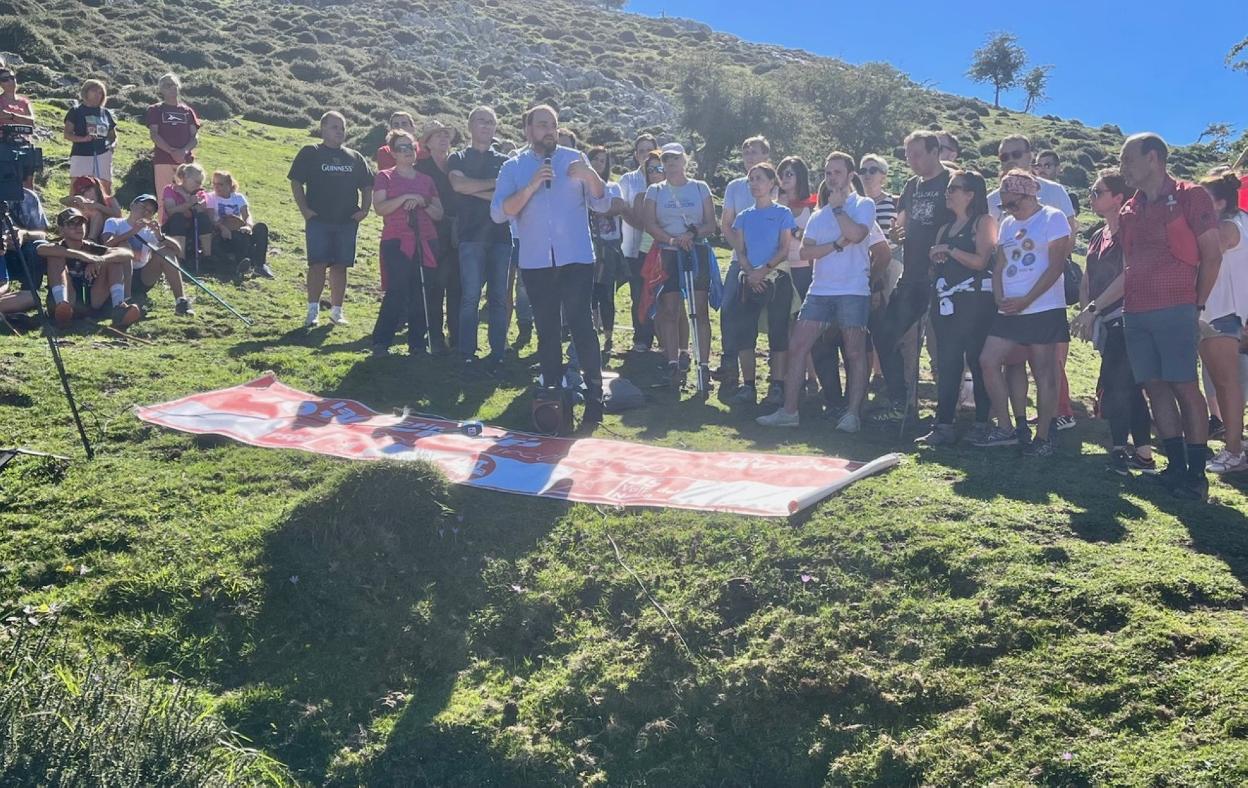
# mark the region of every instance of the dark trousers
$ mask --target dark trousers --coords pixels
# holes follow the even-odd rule
[[[896,404],[906,403],[909,395],[906,380],[905,366],[900,345],[907,332],[916,324],[929,306],[932,291],[931,284],[925,281],[907,282],[903,280],[896,286],[886,307],[877,314],[870,327],[873,341],[879,356],[889,398]]]
[[[232,232],[229,240],[219,236],[213,241],[215,245],[239,261],[245,258],[249,258],[253,265],[257,267],[266,263],[269,243],[269,229],[265,223],[257,223],[251,227],[251,233],[239,231]]]
[[[654,344],[654,328],[653,321],[648,320],[639,310],[644,289],[644,283],[641,276],[641,269],[644,262],[644,256],[625,258],[630,272],[629,283],[631,312],[634,329],[633,334],[633,344],[649,348]]]
[[[595,282],[593,288],[593,304],[599,315],[604,335],[610,340],[614,327],[616,309],[615,304],[615,282]]]
[[[936,339],[937,357],[937,396],[936,423],[949,425],[955,422],[957,405],[961,390],[964,369],[969,367],[973,381],[976,422],[985,422],[989,419],[991,403],[983,378],[979,358],[995,317],[997,309],[992,293],[958,293],[950,297],[954,308],[952,315],[940,315],[938,308],[932,309],[931,320]]]
[[[532,305],[538,341],[538,355],[543,382],[547,386],[559,386],[564,374],[562,335],[562,324],[566,323],[570,331],[583,378],[588,390],[587,400],[600,401],[602,396],[601,352],[597,334],[594,330],[591,313],[591,300],[593,291],[594,267],[592,263],[521,269],[521,274]]]
[[[435,269],[420,268],[413,259],[402,252],[398,238],[381,242],[381,256],[387,279],[387,286],[372,336],[373,346],[389,347],[397,331],[405,322],[408,326],[408,344],[410,352],[417,353],[425,351],[426,322],[421,283],[422,272],[427,278]]]
[[[459,349],[460,315],[462,300],[461,277],[457,250],[448,242],[439,241],[437,267],[431,271],[426,268],[426,274],[431,274],[426,282],[430,321],[429,326],[432,343],[435,349],[447,346],[448,340],[450,348]],[[449,324],[444,320],[449,314]],[[443,330],[444,322],[446,326],[445,336]]]
[[[1101,394],[1101,411],[1109,422],[1113,446],[1127,446],[1129,435],[1134,446],[1151,445],[1151,415],[1141,387],[1134,379],[1127,354],[1125,338],[1121,319],[1101,328],[1105,333],[1098,384]]]

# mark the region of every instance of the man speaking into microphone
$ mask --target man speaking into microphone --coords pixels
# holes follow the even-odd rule
[[[603,180],[580,151],[557,145],[558,117],[553,107],[539,104],[524,114],[524,130],[529,149],[502,165],[491,205],[491,217],[499,224],[514,219],[519,247],[519,268],[533,308],[543,385],[556,386],[563,377],[561,314],[569,327],[587,389],[583,422],[592,425],[602,420],[602,380],[599,341],[591,319],[594,261],[587,209],[605,213],[612,205]]]

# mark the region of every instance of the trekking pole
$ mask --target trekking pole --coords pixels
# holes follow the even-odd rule
[[[701,345],[699,332],[698,315],[694,288],[695,280],[695,268],[698,262],[696,242],[694,247],[688,251],[680,250],[680,262],[685,282],[686,302],[688,317],[690,325],[690,340],[693,359],[691,366],[696,365],[696,391],[701,396],[706,396],[706,382],[702,374],[701,357]]]
[[[86,433],[55,338],[53,325],[47,313],[42,300],[33,288],[34,279],[11,216],[8,203],[0,201],[0,228],[9,239],[20,260],[28,282],[32,283],[32,295],[40,321],[44,327],[43,332],[48,344],[58,376],[87,459],[94,459],[94,451]]]
[[[420,289],[423,319],[425,323],[425,335],[423,343],[427,352],[432,353],[432,346],[431,342],[432,330],[429,317],[430,313],[426,287],[423,240],[419,224],[419,218],[414,211],[409,216],[409,224],[413,231],[416,240],[415,249],[416,262],[420,283]],[[409,325],[409,333],[412,326]]]
[[[153,245],[140,235],[136,234],[135,237],[154,254],[171,266],[183,276],[214,299],[242,321],[249,326],[253,325],[253,321],[244,316],[228,303],[199,280],[179,265],[168,255]]]

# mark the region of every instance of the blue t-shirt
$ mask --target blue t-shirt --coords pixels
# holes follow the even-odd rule
[[[795,230],[797,226],[789,207],[774,204],[762,209],[752,205],[736,215],[732,225],[733,229],[742,232],[746,255],[750,264],[754,268],[762,267],[774,257],[779,249],[781,230]]]

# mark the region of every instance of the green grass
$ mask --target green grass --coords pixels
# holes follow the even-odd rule
[[[660,510],[615,510],[452,488],[425,466],[350,463],[163,431],[137,422],[129,408],[245,381],[268,368],[303,390],[358,398],[381,411],[406,406],[518,428],[527,426],[526,364],[513,364],[503,380],[460,382],[449,362],[367,358],[367,334],[376,315],[375,218],[365,227],[346,305],[351,326],[302,331],[302,234],[283,176],[302,135],[247,123],[215,124],[204,137],[201,160],[236,171],[260,218],[273,226],[277,280],[208,281],[257,324],[250,330],[202,297],[194,319],[175,319],[167,290],[152,294],[152,316],[133,330],[157,345],[128,344],[81,324],[60,345],[99,454],[94,463],[21,460],[0,476],[0,615],[54,604],[71,644],[115,657],[144,678],[185,680],[219,718],[306,783],[454,785],[1044,784],[1227,785],[1248,781],[1248,503],[1241,482],[1214,482],[1209,506],[1178,503],[1140,481],[1120,482],[1103,471],[1104,426],[1087,415],[1097,362],[1085,344],[1073,346],[1069,374],[1080,423],[1048,464],[967,448],[919,451],[878,430],[844,437],[819,420],[797,433],[768,432],[720,404],[655,400],[648,408],[606,421],[602,435],[669,446],[829,454],[865,460],[891,450],[910,452],[900,468],[862,482],[792,521]],[[44,343],[28,336],[1,340],[0,407],[3,441],[80,457]],[[675,632],[615,557],[609,539],[674,621]],[[658,372],[631,360],[622,372],[645,384]],[[63,191],[63,170],[48,188]]]

